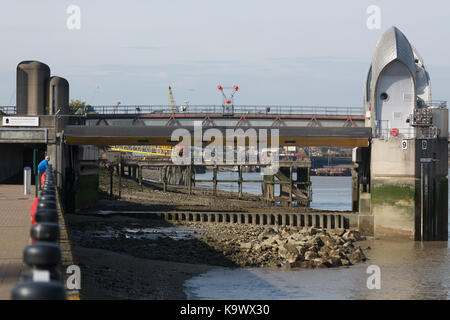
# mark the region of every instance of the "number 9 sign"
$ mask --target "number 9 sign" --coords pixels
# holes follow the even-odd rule
[[[408,146],[407,141],[408,140],[402,140],[402,150],[406,150]]]

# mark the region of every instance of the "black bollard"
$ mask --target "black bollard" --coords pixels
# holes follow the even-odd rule
[[[55,281],[45,282],[38,281],[36,282],[31,281],[28,281],[17,284],[14,288],[11,296],[12,300],[66,300],[66,294],[63,285]]]
[[[56,196],[56,192],[53,188],[53,190],[46,189],[42,189],[41,194],[41,195],[46,194],[47,194],[51,195]]]
[[[58,211],[57,213],[56,209],[46,208],[40,208],[42,209],[38,209],[35,214],[35,220],[37,223],[46,222],[50,222],[57,223],[58,221]]]
[[[59,236],[60,232],[59,226],[57,223],[45,222],[41,222],[32,226],[30,232],[31,237],[36,241],[56,242],[59,240]]]
[[[44,184],[44,186],[54,186],[55,184],[54,180],[52,179],[54,178],[48,178],[50,179],[45,179]]]
[[[27,265],[41,269],[52,268],[59,265],[61,258],[61,251],[59,245],[54,243],[40,241],[30,245],[26,246],[23,253],[23,260]]]
[[[48,200],[44,201],[39,201],[38,204],[37,209],[55,209],[57,208],[56,201],[53,201]]]
[[[41,193],[41,195],[39,197],[39,201],[52,201],[56,202],[56,199],[55,195],[51,194]]]
[[[56,191],[55,184],[50,182],[46,183],[44,181],[43,188],[50,189],[55,189]]]
[[[56,190],[53,186],[49,187],[44,185],[42,188],[42,192],[50,193],[56,195]]]
[[[31,268],[22,272],[21,279],[24,280],[37,280],[34,278],[47,274],[47,279],[59,281],[61,280],[61,273],[59,270],[59,264],[61,260],[61,251],[59,245],[51,242],[38,241],[31,245],[25,247],[23,254],[23,261]],[[38,281],[43,281],[39,279]]]

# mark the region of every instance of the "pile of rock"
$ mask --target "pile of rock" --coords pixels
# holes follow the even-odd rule
[[[200,239],[217,250],[222,252],[224,256],[240,266],[263,267],[308,268],[323,268],[343,266],[348,266],[366,260],[366,256],[361,248],[354,243],[363,240],[358,231],[340,229],[328,230],[311,227],[303,228],[274,226],[268,227],[244,225],[204,224],[189,223],[202,229]]]

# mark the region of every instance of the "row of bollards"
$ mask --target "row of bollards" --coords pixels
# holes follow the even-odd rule
[[[37,202],[37,210],[31,214],[33,223],[30,232],[32,240],[32,244],[25,247],[23,254],[23,261],[29,268],[22,272],[20,283],[16,285],[12,291],[12,300],[66,300],[66,294],[65,289],[62,283],[62,277],[59,268],[61,260],[61,251],[58,243],[59,239],[59,235],[58,214],[57,210],[55,180],[50,164],[45,173],[45,180],[42,186],[42,190]]]

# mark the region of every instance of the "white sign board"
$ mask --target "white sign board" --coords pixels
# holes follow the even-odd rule
[[[29,126],[38,127],[39,125],[39,117],[3,117],[2,120],[2,125],[5,126]]]
[[[422,140],[422,150],[427,150],[427,140]]]
[[[408,145],[407,140],[402,140],[402,150],[406,150],[408,147]]]

